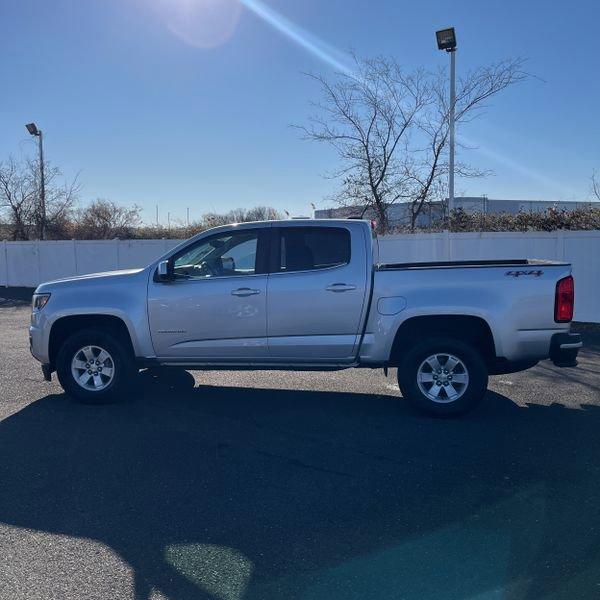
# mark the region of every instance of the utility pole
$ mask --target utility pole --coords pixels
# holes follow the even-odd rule
[[[41,241],[45,239],[46,221],[46,208],[45,185],[44,160],[43,151],[43,133],[34,123],[30,123],[26,125],[26,127],[29,133],[33,136],[38,138],[39,151],[40,179],[40,226],[39,233]]]
[[[185,210],[187,210],[187,226],[189,229],[190,223],[190,211],[189,207]]]
[[[158,229],[159,225],[159,207],[157,203],[156,208],[156,226]]]

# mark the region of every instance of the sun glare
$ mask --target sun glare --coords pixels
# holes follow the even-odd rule
[[[221,45],[229,39],[235,30],[243,7],[238,0],[177,0],[163,3],[163,10],[167,11],[167,26],[172,33],[185,42],[193,46],[201,48],[211,48]]]
[[[353,74],[348,56],[334,47],[311,34],[277,12],[260,0],[239,0],[243,5],[261,19],[282,34],[308,52],[337,71],[350,75]]]
[[[234,34],[243,7],[265,23],[307,52],[337,71],[352,75],[351,61],[347,55],[300,27],[260,0],[161,0],[160,5],[169,30],[181,40],[193,46],[201,48],[212,48],[224,43]]]

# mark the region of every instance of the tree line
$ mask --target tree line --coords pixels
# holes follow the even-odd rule
[[[107,199],[97,199],[82,207],[78,204],[80,187],[77,181],[66,182],[58,169],[48,164],[46,168],[48,175],[46,187],[46,206],[44,227],[47,239],[154,239],[167,238],[184,239],[210,228],[231,223],[280,219],[284,216],[273,207],[259,206],[248,209],[240,208],[223,213],[209,212],[188,225],[176,222],[171,227],[143,224],[140,206],[124,206]],[[391,233],[451,231],[513,231],[600,230],[600,207],[591,206],[572,210],[559,210],[552,208],[540,213],[521,212],[516,214],[500,213],[468,213],[461,209],[452,211],[448,219],[440,219],[425,227],[418,227],[412,222],[401,224],[386,223],[385,231]],[[0,164],[0,239],[17,240],[40,239],[43,215],[41,211],[36,179],[39,168],[35,161],[20,163],[11,160]],[[597,178],[592,177],[592,195],[600,201],[600,185]],[[377,214],[371,209],[362,216]]]

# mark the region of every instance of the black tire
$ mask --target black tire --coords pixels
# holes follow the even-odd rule
[[[475,407],[482,399],[486,393],[488,382],[488,371],[484,360],[480,352],[472,346],[459,340],[449,337],[440,337],[427,339],[415,345],[403,356],[398,369],[398,378],[399,386],[404,397],[418,410],[434,417],[453,417],[466,413]],[[453,381],[446,381],[447,385],[452,385],[452,393],[456,393],[460,389],[461,395],[453,401],[443,386],[436,382],[431,384],[432,394],[439,393],[439,400],[432,400],[421,388],[417,380],[420,368],[426,360],[437,354],[454,356],[462,362],[468,377],[468,383],[460,384]],[[457,375],[463,373],[462,366],[457,366],[457,373],[450,375],[457,379]],[[432,377],[447,377],[447,375],[437,375],[438,371],[432,371]],[[422,383],[423,387],[427,388],[430,383]],[[425,364],[425,369],[431,368]]]
[[[60,383],[66,393],[83,403],[90,404],[102,404],[120,401],[126,397],[130,385],[134,380],[137,370],[129,347],[115,334],[94,329],[85,329],[73,334],[66,339],[59,350],[56,362],[57,375]],[[79,350],[87,346],[95,346],[106,350],[110,355],[110,361],[108,365],[112,364],[113,372],[112,377],[103,389],[97,390],[87,390],[75,380],[72,371],[72,362]]]

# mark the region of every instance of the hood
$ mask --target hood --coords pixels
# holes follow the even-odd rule
[[[128,278],[132,277],[144,271],[144,268],[120,270],[81,275],[54,280],[40,284],[36,289],[36,293],[50,292],[55,289],[65,287],[70,287],[74,285],[94,285],[95,283],[106,284],[119,281]]]

